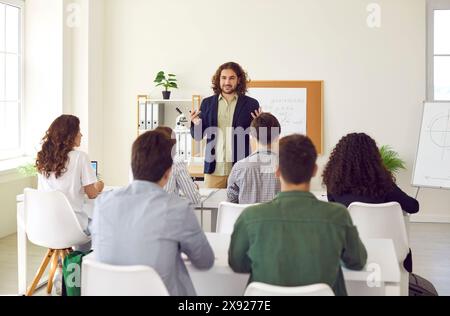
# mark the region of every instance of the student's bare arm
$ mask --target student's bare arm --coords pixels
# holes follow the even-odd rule
[[[98,182],[84,187],[85,192],[89,198],[90,199],[94,199],[102,192],[104,187],[104,183],[101,181]]]

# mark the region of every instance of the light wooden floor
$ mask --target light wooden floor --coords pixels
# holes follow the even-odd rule
[[[414,268],[414,272],[432,282],[440,295],[450,296],[450,224],[421,224],[415,223],[410,225],[410,241],[413,254]],[[16,234],[0,240],[0,295],[7,295],[17,293],[17,243]],[[29,284],[34,276],[36,270],[39,265],[46,250],[29,244],[28,271]],[[39,290],[36,295],[46,295],[44,290]]]
[[[410,224],[410,244],[413,255],[413,272],[423,277],[432,282],[440,296],[450,296],[450,224]]]

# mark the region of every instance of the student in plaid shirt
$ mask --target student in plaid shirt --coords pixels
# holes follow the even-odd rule
[[[262,113],[252,121],[250,132],[253,154],[235,164],[228,180],[227,198],[228,202],[243,204],[251,204],[267,202],[273,200],[280,191],[281,187],[279,179],[275,175],[275,171],[277,164],[277,156],[276,149],[281,129],[280,124],[276,117],[269,113]]]

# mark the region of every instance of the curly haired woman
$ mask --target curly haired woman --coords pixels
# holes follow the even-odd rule
[[[353,133],[342,138],[336,146],[332,153],[329,161],[325,168],[323,175],[323,182],[327,188],[329,201],[341,203],[347,207],[354,202],[359,202],[373,204],[378,204],[392,202],[398,202],[404,211],[411,214],[419,212],[419,204],[417,200],[409,196],[405,193],[396,185],[394,177],[384,166],[381,155],[375,141],[369,135],[362,133]],[[412,269],[412,264],[410,254],[405,261],[405,267],[410,273]]]
[[[80,122],[77,117],[70,115],[62,115],[53,122],[46,133],[43,139],[42,149],[37,156],[36,166],[38,171],[38,189],[44,191],[59,191],[64,193],[72,207],[83,230],[88,234],[89,211],[90,205],[84,203],[84,199],[85,193],[91,199],[95,199],[102,190],[104,186],[103,182],[98,182],[95,172],[91,166],[90,159],[86,153],[73,149],[79,147],[81,142]]]

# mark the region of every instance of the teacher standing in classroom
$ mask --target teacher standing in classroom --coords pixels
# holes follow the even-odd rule
[[[228,177],[234,164],[250,155],[249,128],[253,119],[259,115],[261,111],[258,101],[246,95],[248,81],[247,74],[239,64],[230,62],[219,67],[212,79],[212,87],[214,95],[203,100],[200,111],[191,112],[191,135],[197,141],[201,141],[206,135],[207,141],[204,170],[206,188],[226,188]]]

